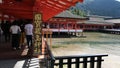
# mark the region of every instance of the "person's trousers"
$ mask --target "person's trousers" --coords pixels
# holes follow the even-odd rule
[[[26,35],[26,38],[28,47],[32,46],[32,35]]]
[[[19,34],[12,34],[12,47],[15,48],[19,48]]]
[[[6,33],[4,33],[6,43],[8,41],[10,41],[10,33],[8,32]]]

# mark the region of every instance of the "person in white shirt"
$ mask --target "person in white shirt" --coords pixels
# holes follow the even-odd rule
[[[20,35],[19,34],[21,31],[20,27],[17,25],[17,21],[15,21],[17,20],[13,21],[11,28],[10,26],[10,31],[12,35],[12,47],[14,50],[19,49],[19,44],[20,36],[19,38]]]
[[[26,23],[24,30],[25,29],[26,38],[28,47],[28,49],[31,45],[32,47],[32,42],[33,30],[33,26],[31,22],[32,21],[27,21],[27,25]]]

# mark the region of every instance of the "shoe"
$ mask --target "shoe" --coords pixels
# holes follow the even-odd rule
[[[17,48],[17,50],[20,50],[22,48]]]
[[[25,46],[26,50],[28,47],[29,46]]]
[[[18,49],[21,49],[21,47],[18,47]]]
[[[16,48],[13,48],[13,50],[16,50]]]

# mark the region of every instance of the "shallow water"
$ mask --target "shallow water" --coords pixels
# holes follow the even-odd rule
[[[90,54],[109,54],[107,55],[109,56],[104,58],[104,62],[102,64],[102,68],[120,68],[120,35],[110,34],[101,33],[93,32],[86,32],[83,34],[87,37],[85,38],[78,38],[80,37],[72,38],[54,38],[52,39],[53,43],[52,41],[52,46],[56,46],[56,48],[53,48],[52,51],[55,57],[56,56],[72,55]]]
[[[119,52],[120,54],[120,35],[110,34],[101,33],[93,32],[86,32],[83,34],[87,37],[86,38],[82,38],[78,37],[74,38],[56,38],[58,39],[54,38],[53,39],[53,46],[66,46],[73,45],[77,45],[83,47],[81,46],[86,47],[87,47],[97,50],[95,49],[100,50],[105,53],[110,53],[120,55]]]

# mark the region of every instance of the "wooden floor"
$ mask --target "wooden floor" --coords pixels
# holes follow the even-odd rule
[[[10,59],[23,59],[30,58],[32,54],[31,50],[30,52],[31,48],[30,49],[26,48],[26,47],[24,44],[20,50],[13,50],[11,46],[11,42],[5,42],[3,37],[0,37],[0,60],[4,59],[3,60],[7,59],[5,60]]]

